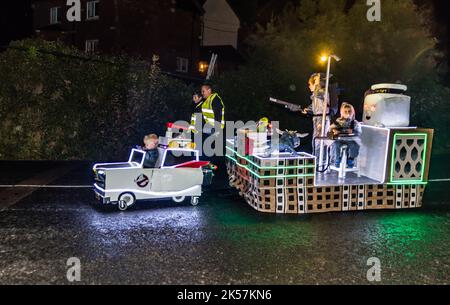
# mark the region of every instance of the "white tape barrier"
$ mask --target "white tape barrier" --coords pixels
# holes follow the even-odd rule
[[[0,188],[93,188],[93,185],[30,185],[22,184],[24,185],[18,184],[20,185],[0,185]]]
[[[0,185],[0,188],[93,188],[93,185],[39,185],[20,184],[16,185]],[[446,178],[442,179],[432,179],[427,182],[450,182],[450,178]]]

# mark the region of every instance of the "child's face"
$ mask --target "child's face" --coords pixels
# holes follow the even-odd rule
[[[158,145],[158,141],[154,139],[149,139],[144,142],[146,150],[147,149],[155,149],[157,146]]]
[[[346,119],[348,119],[352,117],[352,110],[349,108],[344,108],[342,112],[342,117]]]

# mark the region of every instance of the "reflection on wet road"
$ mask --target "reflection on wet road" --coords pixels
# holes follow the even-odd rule
[[[156,203],[140,203],[134,210],[123,213],[90,205],[92,194],[88,189],[74,194],[69,191],[53,190],[36,192],[12,208],[2,212],[0,220],[0,283],[65,283],[65,260],[74,256],[82,259],[82,283],[242,283],[246,284],[281,283],[366,283],[367,259],[373,256],[380,258],[382,265],[382,283],[448,283],[449,265],[448,251],[450,222],[449,211],[441,206],[410,211],[381,211],[303,216],[275,216],[257,214],[233,195],[223,197],[218,200],[210,195],[204,197],[203,203],[196,208],[187,204],[175,204],[169,201]]]

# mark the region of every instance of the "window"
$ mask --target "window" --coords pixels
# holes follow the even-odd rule
[[[206,73],[208,69],[209,65],[209,63],[204,61],[200,61],[202,62],[199,62],[199,72],[202,73]]]
[[[189,60],[187,58],[177,57],[176,60],[176,71],[179,72],[187,73],[188,72]]]
[[[61,7],[54,7],[50,8],[50,24],[56,24],[61,22]]]
[[[88,1],[87,4],[87,14],[86,18],[89,20],[90,19],[98,19],[99,17],[99,2],[98,0],[96,1]]]
[[[133,150],[132,155],[130,157],[128,162],[137,163],[140,165],[142,163],[145,156],[145,153],[141,151]]]
[[[94,53],[98,51],[98,46],[99,40],[86,40],[85,45],[85,52],[88,53]]]

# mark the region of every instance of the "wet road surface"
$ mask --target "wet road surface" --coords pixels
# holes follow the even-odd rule
[[[234,192],[223,188],[225,178],[218,176],[214,187],[202,196],[199,206],[193,208],[188,202],[179,204],[170,201],[140,202],[131,211],[119,212],[115,209],[93,205],[93,193],[91,189],[40,189],[0,212],[0,284],[68,284],[66,277],[66,260],[71,257],[78,257],[81,262],[81,284],[371,284],[366,280],[367,260],[372,256],[381,260],[381,284],[450,284],[450,214],[449,183],[429,183],[423,209],[392,211],[366,211],[350,213],[335,213],[316,215],[266,215],[257,213]],[[1,183],[16,183],[56,164],[34,163],[33,170],[19,162],[0,162]],[[78,163],[74,171],[55,180],[50,184],[91,184],[90,163]]]

